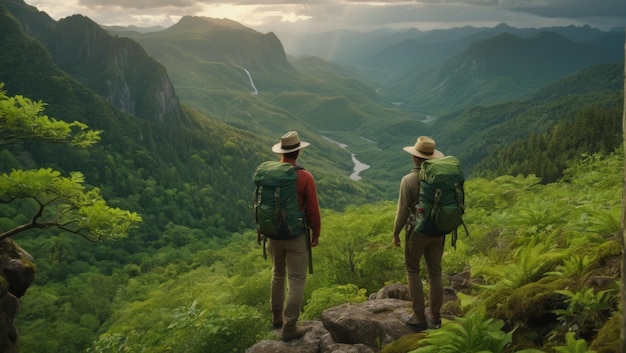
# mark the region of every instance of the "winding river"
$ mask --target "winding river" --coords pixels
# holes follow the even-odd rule
[[[357,181],[361,179],[360,172],[361,172],[371,167],[370,166],[370,165],[363,163],[357,159],[354,153],[351,153],[351,159],[354,164],[353,172],[350,176],[351,179]],[[340,146],[341,147],[347,150],[348,145],[339,142],[325,136],[321,136],[325,139]]]

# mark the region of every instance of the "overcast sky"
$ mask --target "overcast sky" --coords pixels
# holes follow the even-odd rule
[[[189,15],[231,19],[263,32],[274,31],[313,32],[344,28],[364,31],[382,27],[395,28],[416,28],[422,30],[457,27],[467,25],[482,27],[491,27],[503,22],[517,28],[571,25],[587,25],[605,30],[615,27],[625,28],[626,24],[626,0],[420,0],[416,1],[330,0],[222,0],[215,1],[177,0],[26,0],[27,4],[37,7],[56,20],[75,14],[82,14],[102,25],[132,25],[143,27],[158,25],[167,27],[175,23],[184,15]]]

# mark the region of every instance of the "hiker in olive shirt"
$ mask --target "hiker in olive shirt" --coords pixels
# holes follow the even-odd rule
[[[305,214],[307,226],[312,232],[309,245],[304,232],[298,237],[287,240],[277,240],[269,239],[268,248],[274,265],[272,278],[270,303],[273,317],[273,324],[275,328],[282,328],[281,337],[282,341],[289,341],[303,336],[307,332],[305,328],[295,326],[299,317],[304,295],[304,289],[309,259],[309,247],[316,247],[319,243],[321,220],[314,178],[309,171],[297,168],[296,191],[300,208]],[[281,161],[295,165],[301,149],[308,146],[308,142],[301,141],[296,131],[290,131],[281,137],[280,143],[275,144],[272,148],[273,153],[282,154]],[[289,282],[287,297],[285,302],[285,280],[286,276]]]
[[[438,328],[441,324],[440,310],[443,299],[443,285],[441,261],[444,247],[445,237],[435,237],[415,232],[407,233],[405,239],[405,268],[408,281],[408,286],[412,301],[413,314],[405,324],[413,326],[417,331],[422,331],[428,328]],[[393,235],[393,242],[395,246],[401,246],[400,234],[410,215],[411,209],[418,200],[419,192],[419,171],[424,160],[444,157],[443,153],[435,149],[436,145],[432,138],[425,136],[420,136],[414,146],[407,146],[402,149],[412,155],[415,166],[410,173],[404,176],[401,180]],[[429,311],[425,310],[424,294],[422,281],[420,277],[420,262],[423,255],[425,260],[429,283]]]

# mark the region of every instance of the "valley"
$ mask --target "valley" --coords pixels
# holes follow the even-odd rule
[[[353,172],[350,176],[350,179],[357,181],[361,179],[361,176],[359,175],[361,172],[370,168],[370,165],[363,163],[357,159],[355,154],[351,152],[351,160],[354,164]],[[325,139],[340,146],[342,148],[347,149],[348,145],[341,143],[342,142],[335,141],[327,137],[323,136],[321,136]]]
[[[170,27],[138,31],[132,28],[103,26],[80,14],[57,20],[19,0],[0,0],[0,80],[8,96],[25,96],[43,105],[47,117],[84,124],[102,134],[97,144],[87,148],[25,140],[0,145],[0,174],[45,167],[64,175],[80,172],[86,189],[98,189],[111,207],[138,213],[143,220],[124,238],[93,243],[68,232],[42,228],[13,239],[36,259],[37,278],[22,298],[17,320],[22,352],[95,353],[116,351],[243,352],[258,341],[274,338],[264,323],[269,323],[268,287],[272,268],[257,245],[251,207],[253,171],[260,162],[279,158],[270,150],[284,132],[295,129],[310,145],[298,160],[315,176],[323,219],[321,242],[314,255],[316,271],[307,281],[302,319],[318,320],[324,309],[343,304],[361,302],[387,284],[404,282],[403,250],[390,246],[399,181],[412,167],[411,157],[401,149],[421,135],[432,136],[443,153],[459,158],[467,177],[467,218],[472,236],[459,238],[458,249],[445,248],[446,282],[463,273],[468,290],[460,292],[449,314],[484,312],[483,328],[492,319],[503,325],[480,336],[513,337],[506,353],[528,349],[548,350],[565,343],[565,331],[575,331],[589,350],[611,352],[619,319],[619,242],[623,155],[622,117],[624,109],[624,30],[605,31],[587,26],[516,28],[503,23],[490,27],[463,27],[419,32],[415,28],[297,34],[274,32],[262,33],[228,19],[186,16]],[[26,199],[11,203],[0,185],[0,232],[25,224],[38,205]],[[585,312],[569,302],[591,292],[587,300],[602,307],[603,316],[582,322]],[[385,353],[406,353],[411,350],[390,348]]]

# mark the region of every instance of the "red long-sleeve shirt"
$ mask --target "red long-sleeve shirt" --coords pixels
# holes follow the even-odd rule
[[[298,169],[297,172],[296,189],[299,205],[301,210],[304,210],[306,217],[306,221],[311,229],[313,238],[318,238],[321,230],[321,219],[318,200],[317,198],[316,185],[312,174],[308,171],[304,169]],[[281,159],[281,162],[296,164],[296,160],[288,158],[283,155]]]

